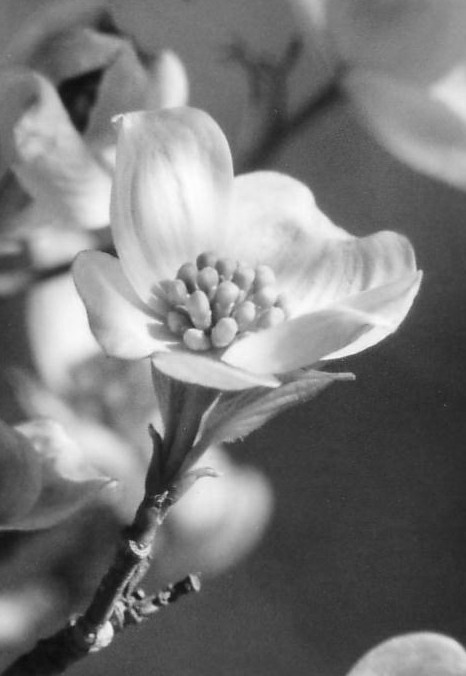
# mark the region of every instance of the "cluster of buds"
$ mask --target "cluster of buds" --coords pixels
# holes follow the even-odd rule
[[[170,306],[166,319],[169,328],[176,336],[182,336],[184,344],[190,349],[196,351],[206,351],[212,348],[224,348],[231,344],[235,338],[245,332],[274,327],[283,322],[288,317],[284,297],[278,293],[274,271],[267,265],[259,265],[255,268],[224,257],[218,258],[213,252],[204,252],[197,257],[196,264],[186,263],[180,267],[175,280],[166,281],[161,284]]]

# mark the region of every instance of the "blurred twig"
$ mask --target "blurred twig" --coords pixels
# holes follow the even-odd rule
[[[290,41],[283,54],[279,57],[254,53],[241,39],[235,40],[226,50],[227,60],[238,65],[245,73],[248,82],[249,90],[253,143],[240,157],[237,163],[240,173],[262,167],[284,143],[307,123],[316,121],[325,112],[342,100],[342,94],[340,86],[341,72],[335,72],[317,91],[312,93],[307,100],[294,110],[290,111],[289,96],[289,81],[295,70],[303,51],[302,39],[295,37]]]
[[[240,157],[237,164],[242,173],[260,168],[294,135],[310,122],[315,122],[326,112],[341,101],[343,97],[339,84],[339,80],[335,79],[325,84],[317,94],[313,94],[307,101],[291,114],[286,116],[279,128],[268,129],[264,134],[257,145]]]

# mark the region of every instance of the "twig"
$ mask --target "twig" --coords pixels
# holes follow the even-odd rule
[[[147,571],[152,547],[159,527],[163,521],[173,500],[170,489],[157,494],[162,438],[151,428],[153,447],[152,457],[146,477],[145,494],[131,525],[126,531],[117,552],[113,563],[103,578],[89,606],[84,614],[74,619],[64,628],[51,637],[39,641],[30,652],[22,656],[5,670],[2,676],[49,676],[62,673],[67,667],[91,653],[96,652],[110,644],[116,631],[120,631],[131,624],[137,623],[155,614],[160,608],[170,604],[182,595],[199,589],[199,579],[195,576],[191,576],[155,595],[146,597],[145,592],[135,588]]]
[[[196,592],[200,591],[200,579],[198,575],[192,574],[175,584],[170,585],[165,589],[157,594],[148,596],[142,589],[138,589],[132,593],[130,597],[123,598],[116,604],[113,614],[110,620],[115,631],[121,631],[133,624],[138,624],[154,615],[163,608],[173,603],[183,596],[192,592]]]
[[[121,600],[117,602],[110,621],[112,625],[105,625],[105,629],[97,634],[84,636],[80,630],[77,622],[73,621],[66,627],[52,637],[39,641],[33,650],[22,656],[3,672],[3,676],[49,676],[62,673],[69,666],[76,661],[108,645],[104,639],[111,641],[115,632],[119,632],[134,624],[138,624],[156,614],[159,610],[172,604],[183,596],[200,590],[200,581],[198,575],[190,575],[174,585],[170,585],[164,590],[153,596],[147,596],[139,589],[130,600]]]

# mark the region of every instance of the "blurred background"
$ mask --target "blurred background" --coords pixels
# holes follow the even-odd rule
[[[128,674],[259,676],[292,672],[295,676],[342,676],[363,652],[387,637],[409,631],[436,630],[466,642],[466,414],[466,195],[415,173],[393,159],[362,128],[348,105],[342,101],[300,130],[266,165],[297,177],[312,187],[320,208],[345,229],[359,235],[390,228],[409,236],[426,277],[412,312],[396,334],[368,352],[346,360],[340,370],[352,370],[357,382],[336,384],[312,402],[284,414],[228,451],[236,467],[255,468],[267,488],[267,517],[257,523],[259,542],[239,561],[204,579],[202,594],[183,600],[136,630],[129,630],[108,650],[69,670],[69,674]],[[206,109],[221,123],[236,152],[243,137],[248,91],[245,72],[225,57],[226,49],[239,35],[253,51],[269,58],[282,54],[297,29],[285,0],[134,0],[129,4],[122,1],[114,6],[118,24],[148,50],[171,48],[183,59],[189,78],[192,104]],[[9,422],[18,422],[23,414],[9,377],[11,367],[34,369],[27,327],[28,292],[0,301],[2,373],[0,415]],[[4,40],[43,3],[36,0],[1,0],[0,40]],[[293,78],[292,100],[300,101],[319,81],[319,64],[305,53]],[[194,544],[183,554],[167,554],[160,581],[170,579],[167,570],[183,575],[199,564]],[[9,537],[2,550],[5,557],[26,536]],[[54,535],[47,546],[60,549],[60,536]],[[27,569],[33,571],[34,562],[30,556]],[[242,493],[240,479],[233,490]]]

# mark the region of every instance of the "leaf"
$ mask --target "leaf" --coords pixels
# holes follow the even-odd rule
[[[221,395],[218,403],[213,405],[205,417],[197,442],[185,462],[191,464],[212,444],[227,441],[232,441],[245,436],[259,428],[265,423],[279,413],[297,404],[311,399],[337,380],[354,380],[353,374],[347,373],[330,373],[311,370],[306,372],[296,372],[292,375],[292,379],[282,384],[279,388],[271,390],[262,388],[257,388],[240,393],[225,393]]]
[[[16,426],[11,437],[16,443],[14,451],[20,450],[24,469],[33,469],[34,493],[25,486],[16,498],[21,504],[22,509],[2,520],[2,528],[12,530],[34,530],[48,528],[61,522],[92,501],[103,488],[114,482],[97,472],[94,467],[85,461],[82,451],[59,424],[51,420],[44,419],[32,421]],[[8,472],[8,462],[6,468]]]

